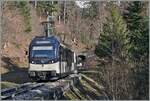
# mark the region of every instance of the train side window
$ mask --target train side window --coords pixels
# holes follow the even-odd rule
[[[66,61],[66,56],[64,48],[63,51],[62,57],[63,61]]]
[[[66,52],[65,48],[61,46],[60,49],[60,53],[61,59],[62,61],[66,61]]]
[[[60,49],[60,56],[63,52],[63,50],[61,46],[60,47],[59,51]]]
[[[66,52],[67,52],[67,56],[66,56],[67,58],[67,62],[69,67],[71,67],[72,63],[72,59],[73,61],[72,56],[72,50],[71,52],[68,48]]]

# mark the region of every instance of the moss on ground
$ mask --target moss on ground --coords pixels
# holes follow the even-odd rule
[[[19,85],[14,83],[8,82],[1,82],[1,89],[10,88],[17,87]]]

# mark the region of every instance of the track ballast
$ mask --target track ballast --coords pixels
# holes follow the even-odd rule
[[[57,100],[55,99],[60,99],[63,95],[64,92],[72,86],[76,85],[81,77],[81,76],[77,74],[73,74],[63,79],[58,80],[54,82],[37,83],[28,83],[22,84],[19,86],[15,88],[3,89],[1,91],[1,99],[4,100],[44,100],[42,99],[46,100],[53,99]]]

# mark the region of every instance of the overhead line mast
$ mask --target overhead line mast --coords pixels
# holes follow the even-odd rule
[[[53,9],[50,15],[48,11],[47,13],[47,17],[46,28],[47,26],[46,31],[46,36],[48,36],[48,37],[52,35],[53,31],[54,22]],[[54,3],[54,1],[51,1],[52,6]]]

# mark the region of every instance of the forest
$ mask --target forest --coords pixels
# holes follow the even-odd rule
[[[82,6],[77,4],[77,2],[71,1],[19,1],[21,2],[16,1],[12,2],[4,2],[3,8],[8,7],[8,9],[17,9],[19,13],[23,16],[24,24],[24,33],[30,36],[30,33],[32,33],[33,27],[31,23],[32,19],[30,10],[32,6],[36,11],[37,16],[41,19],[46,19],[47,14],[54,16],[55,25],[54,23],[53,34],[58,37],[59,37],[61,41],[68,44],[77,51],[87,51],[91,50],[95,52],[97,58],[96,63],[97,61],[96,67],[98,72],[97,81],[98,83],[103,85],[107,94],[110,99],[122,100],[126,100],[130,99],[135,100],[149,100],[149,12],[148,1],[123,1],[119,2],[113,1],[84,1]],[[5,42],[10,40],[5,40],[8,35],[3,32],[2,35],[2,47],[5,46]],[[5,48],[2,48],[6,54]]]

